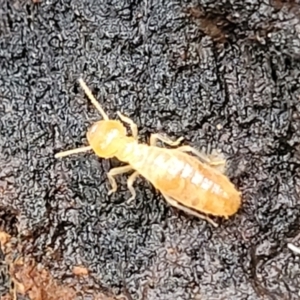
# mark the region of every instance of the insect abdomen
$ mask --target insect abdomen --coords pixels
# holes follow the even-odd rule
[[[178,202],[186,206],[199,211],[217,216],[229,216],[235,213],[238,209],[240,205],[240,194],[235,188],[228,178],[213,168],[201,163],[198,159],[185,153],[174,150],[143,146],[139,145],[140,149],[130,163],[139,173],[147,179],[158,189],[164,194],[169,196]]]

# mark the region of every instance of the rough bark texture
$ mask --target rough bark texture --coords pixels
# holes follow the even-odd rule
[[[300,1],[213,0],[191,1],[49,0],[0,0],[0,211],[1,229],[12,236],[21,256],[32,259],[50,272],[57,281],[69,288],[74,286],[79,299],[88,299],[86,291],[103,292],[110,296],[123,294],[129,299],[170,300],[255,299],[299,299],[300,274],[299,255],[288,249],[287,243],[300,244],[300,194],[299,181],[300,147]],[[243,194],[243,204],[239,212],[216,229],[206,222],[189,216],[168,206],[160,194],[144,179],[136,181],[137,198],[129,206],[125,202],[130,195],[126,185],[126,176],[118,176],[119,190],[114,196],[107,196],[109,185],[105,172],[121,163],[114,160],[102,160],[90,153],[59,159],[54,158],[55,153],[86,144],[85,130],[100,116],[84,95],[77,82],[82,75],[112,119],[118,109],[138,123],[142,140],[146,141],[151,133],[160,132],[175,138],[184,135],[186,143],[206,151],[220,149],[228,159],[228,175]],[[9,286],[7,269],[1,267],[0,295],[7,295]],[[89,270],[88,280],[80,281],[73,273],[73,267],[79,265]]]

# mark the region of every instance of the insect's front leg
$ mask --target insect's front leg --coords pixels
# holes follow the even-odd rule
[[[118,175],[131,171],[133,169],[130,165],[126,165],[128,166],[117,167],[110,170],[107,174],[109,180],[112,187],[112,189],[108,192],[108,196],[109,195],[113,193],[116,192],[117,188],[117,184],[114,178],[114,176]]]
[[[199,213],[187,207],[183,206],[177,202],[177,201],[170,197],[164,194],[163,195],[164,197],[168,203],[172,206],[185,212],[189,214],[205,220],[212,224],[214,227],[218,227],[218,224],[216,223],[211,219],[209,217]]]
[[[138,138],[138,129],[136,124],[129,118],[124,115],[120,112],[118,111],[117,113],[119,117],[123,122],[128,124],[129,125],[132,132],[132,136],[137,140]]]
[[[156,145],[158,140],[159,140],[168,145],[173,146],[177,146],[181,143],[184,138],[182,137],[181,137],[174,141],[167,137],[160,134],[151,134],[150,139],[150,146],[154,146]]]

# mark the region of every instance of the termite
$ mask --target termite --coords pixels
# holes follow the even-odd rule
[[[126,128],[120,121],[110,120],[81,77],[79,83],[89,99],[104,119],[93,124],[87,133],[88,146],[57,153],[55,157],[57,158],[92,150],[100,157],[106,159],[115,157],[128,165],[111,169],[107,174],[109,180],[112,187],[108,194],[109,195],[117,191],[117,184],[114,177],[130,171],[134,171],[127,181],[127,185],[131,195],[128,202],[132,201],[137,196],[132,184],[140,174],[154,185],[155,189],[159,190],[169,204],[190,214],[210,221],[213,225],[218,226],[207,215],[227,218],[236,213],[241,204],[241,194],[230,181],[224,173],[219,170],[220,165],[225,165],[225,160],[214,161],[194,148],[188,145],[180,146],[183,136],[174,141],[165,136],[155,133],[150,135],[150,145],[138,143],[138,129],[136,124],[129,118],[118,111],[117,114],[122,122],[130,126],[132,135],[128,137]],[[162,148],[157,146],[158,140],[174,148]]]

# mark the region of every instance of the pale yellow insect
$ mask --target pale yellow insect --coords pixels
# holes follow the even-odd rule
[[[137,126],[132,120],[118,112],[117,113],[121,120],[129,125],[133,136],[127,136],[126,129],[120,121],[110,120],[81,78],[79,82],[88,97],[100,113],[104,119],[93,124],[87,133],[88,146],[59,153],[55,155],[56,158],[90,150],[94,151],[99,157],[108,159],[115,157],[129,165],[111,169],[107,175],[112,187],[108,194],[116,192],[117,186],[114,176],[134,170],[133,174],[128,179],[127,184],[132,196],[128,201],[133,200],[136,196],[133,184],[138,175],[142,175],[156,187],[170,204],[190,214],[207,220],[216,225],[211,219],[202,215],[201,213],[210,214],[216,216],[222,216],[226,218],[236,213],[241,204],[241,194],[223,173],[218,170],[217,166],[224,165],[226,161],[213,161],[195,149],[187,145],[171,149],[156,147],[157,139],[171,146],[178,146],[183,137],[173,141],[159,134],[152,134],[150,138],[150,145],[138,143],[138,133]],[[190,152],[199,157],[191,156],[186,152]]]

